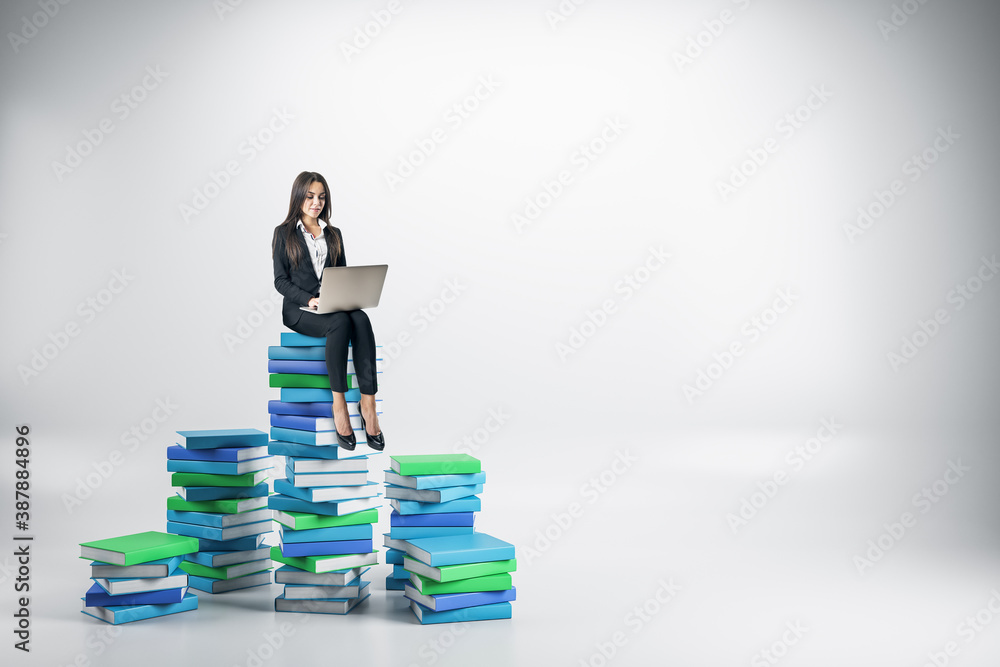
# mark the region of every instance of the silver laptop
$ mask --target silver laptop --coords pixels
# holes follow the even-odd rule
[[[387,270],[387,265],[379,265],[332,267],[325,268],[322,276],[318,308],[300,307],[304,311],[320,314],[374,307],[378,305]]]

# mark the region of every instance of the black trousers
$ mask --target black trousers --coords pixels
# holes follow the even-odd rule
[[[348,389],[346,380],[348,343],[351,344],[353,361],[361,394],[377,394],[376,365],[376,348],[373,330],[367,314],[362,310],[356,310],[322,314],[311,313],[303,311],[295,324],[284,323],[290,328],[298,333],[309,336],[326,338],[325,355],[326,364],[332,391],[344,394]]]

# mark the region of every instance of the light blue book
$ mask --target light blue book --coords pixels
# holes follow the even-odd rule
[[[373,539],[373,529],[372,524],[363,524],[302,530],[292,530],[279,524],[278,531],[282,541],[287,543],[306,542],[316,542],[369,539]]]
[[[202,551],[186,555],[184,560],[208,567],[222,567],[270,558],[270,546],[264,545],[254,549],[239,551]]]
[[[290,347],[325,347],[326,341],[326,337],[316,337],[308,336],[295,332],[281,332],[280,337],[281,346]],[[352,346],[348,345],[348,349],[349,355],[352,350]]]
[[[205,473],[214,474],[237,475],[273,468],[273,460],[271,456],[264,457],[236,462],[222,461],[204,461],[167,459],[167,472],[175,472]]]
[[[299,402],[312,403],[316,402],[331,403],[333,398],[331,389],[313,388],[293,388],[287,387],[280,389],[280,400],[283,402]],[[345,392],[345,400],[349,402],[356,402],[360,401],[361,395],[360,389],[354,388]]]
[[[167,521],[166,532],[174,534],[210,540],[222,541],[268,533],[272,531],[271,519],[262,521],[224,528],[217,528],[173,521]]]
[[[435,612],[441,612],[451,610],[512,601],[516,600],[516,589],[512,587],[506,590],[481,592],[476,592],[430,595],[423,594],[410,584],[406,583],[404,591],[404,596]]]
[[[199,538],[199,551],[244,551],[257,549],[263,541],[264,534],[260,534],[227,540],[220,540]]]
[[[360,471],[299,472],[295,472],[291,465],[286,465],[285,470],[286,478],[289,483],[298,488],[313,487],[324,487],[357,486],[375,482],[368,481],[368,470]]]
[[[401,475],[390,469],[385,469],[385,483],[421,490],[426,489],[435,489],[443,487],[464,486],[484,484],[486,479],[485,470],[477,473],[459,474],[424,475]]]
[[[169,604],[152,604],[100,607],[84,607],[82,613],[115,625],[188,611],[196,609],[198,605],[198,597],[188,591],[181,602]]]
[[[167,519],[171,522],[179,522],[215,528],[226,528],[251,523],[271,520],[273,514],[268,507],[231,514],[223,513],[167,510]]]
[[[329,460],[336,460],[360,457],[357,451],[351,452],[336,446],[325,445],[321,446],[284,441],[271,441],[268,446],[268,450],[271,455],[304,458],[308,459],[315,458]]]
[[[394,565],[402,565],[405,552],[394,548],[388,548],[386,551],[386,563]]]
[[[381,493],[372,498],[366,498],[337,502],[311,502],[294,497],[278,494],[269,496],[267,507],[278,510],[317,514],[328,516],[341,516],[364,510],[381,506]]]
[[[325,344],[322,346],[268,346],[268,360],[304,360],[325,361]]]
[[[484,620],[507,619],[512,618],[512,606],[510,602],[502,602],[458,609],[436,612],[429,609],[412,600],[410,600],[410,607],[417,617],[421,624],[464,622]]]
[[[439,503],[446,502],[476,495],[483,492],[483,484],[468,486],[457,486],[418,490],[386,483],[386,498],[392,499],[431,503]]]
[[[225,448],[193,450],[177,445],[172,445],[167,448],[167,458],[177,460],[210,461],[221,461],[238,462],[267,456],[266,444],[254,447]]]
[[[515,559],[514,545],[484,533],[473,533],[468,535],[416,538],[405,542],[405,550],[408,555],[432,567]]]
[[[481,510],[481,503],[478,496],[470,496],[465,498],[442,503],[423,503],[414,501],[396,500],[389,500],[392,506],[400,515],[448,513],[475,512]]]
[[[160,559],[129,566],[120,566],[98,561],[91,562],[91,578],[154,578],[165,577],[176,571],[181,562],[186,558],[183,554],[169,558]]]
[[[267,434],[256,429],[219,429],[215,430],[200,430],[178,431],[178,444],[190,450],[241,447],[253,447],[267,444]]]
[[[385,586],[387,591],[403,591],[405,588],[405,582],[406,581],[394,578],[391,574],[386,576],[385,582]]]
[[[287,480],[277,478],[274,482],[274,489],[276,493],[311,502],[339,502],[350,500],[375,497],[379,486],[377,482],[369,481],[362,485],[348,486],[302,487],[297,487]]]
[[[336,447],[336,437],[334,431],[325,431],[319,432],[279,427],[271,427],[270,433],[273,440],[290,442],[316,446],[331,446]],[[360,442],[364,442],[364,430],[359,428],[354,429],[356,438]]]
[[[183,499],[191,502],[200,501],[240,498],[266,497],[269,493],[269,488],[267,482],[263,482],[253,487],[206,487],[202,486],[174,487]]]
[[[409,572],[402,567],[404,566],[394,564],[392,570],[391,577],[398,579],[404,579],[409,581]]]
[[[398,539],[407,540],[415,538],[448,536],[472,534],[475,529],[471,526],[430,526],[428,527],[390,527],[389,537],[393,539]]]
[[[271,584],[271,573],[269,569],[259,572],[230,579],[216,579],[194,575],[189,575],[189,587],[207,593],[215,594]]]

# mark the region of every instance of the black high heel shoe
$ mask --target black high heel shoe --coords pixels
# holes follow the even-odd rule
[[[335,430],[338,446],[348,451],[354,451],[356,446],[356,438],[353,429],[353,427],[349,436],[345,436],[339,433],[336,429],[336,424],[335,427],[334,432]],[[350,420],[349,425],[350,427]]]
[[[362,428],[365,432],[365,437],[369,447],[377,451],[383,451],[385,446],[384,435],[381,431],[378,435],[372,435],[368,434],[365,421],[362,412],[360,402],[358,408],[362,424]]]

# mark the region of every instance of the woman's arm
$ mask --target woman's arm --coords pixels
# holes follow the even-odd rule
[[[279,293],[301,306],[308,306],[313,296],[293,283],[290,277],[290,270],[284,238],[284,230],[279,227],[275,231],[273,242],[273,254],[274,286]]]

